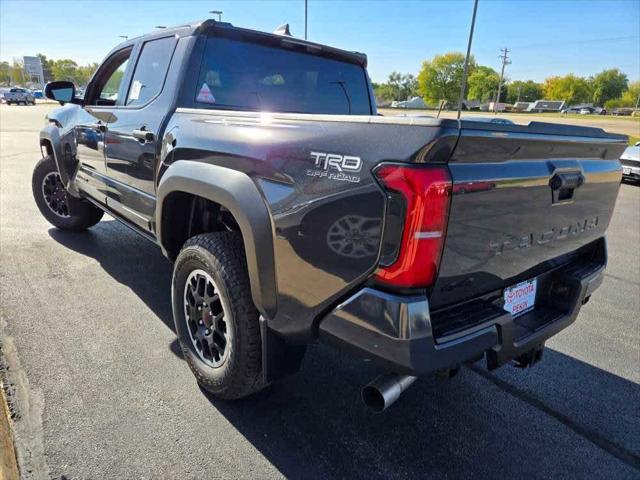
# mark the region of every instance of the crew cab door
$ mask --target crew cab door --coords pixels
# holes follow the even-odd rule
[[[155,176],[160,143],[159,137],[161,128],[170,108],[170,102],[162,94],[172,57],[177,41],[175,36],[167,36],[146,41],[137,48],[136,61],[124,95],[109,122],[105,134],[105,153],[107,173],[112,181],[108,194],[107,203],[110,208],[146,231],[151,231],[151,220],[155,207]]]
[[[105,163],[105,135],[108,122],[113,119],[118,97],[122,88],[133,46],[127,46],[115,52],[104,61],[92,79],[86,91],[84,108],[79,112],[73,128],[76,141],[76,156],[80,164],[80,169],[76,178],[77,186],[101,203],[106,203],[108,184],[106,177],[107,173]]]

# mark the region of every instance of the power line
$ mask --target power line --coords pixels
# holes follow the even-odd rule
[[[640,35],[632,35],[630,36],[626,36],[602,38],[596,38],[580,40],[575,40],[551,42],[536,43],[515,45],[511,45],[511,50],[521,50],[549,46],[558,46],[571,45],[575,44],[580,45],[586,43],[597,43],[619,41],[636,39],[640,38]],[[484,52],[492,50],[494,47],[487,46],[474,49],[477,52]]]

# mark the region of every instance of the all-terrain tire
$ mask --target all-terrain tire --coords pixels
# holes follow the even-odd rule
[[[32,190],[35,201],[40,211],[47,221],[59,229],[74,231],[83,231],[96,224],[101,220],[104,212],[85,200],[74,198],[65,191],[56,191],[57,202],[52,205],[50,192],[52,182],[59,181],[59,176],[55,162],[50,156],[46,156],[37,163],[32,174]],[[47,187],[45,187],[45,179],[47,179]],[[48,189],[46,194],[44,188]]]
[[[175,262],[172,283],[172,295],[174,322],[184,357],[200,385],[206,390],[223,399],[239,399],[263,389],[261,339],[258,312],[252,300],[243,243],[240,234],[235,232],[217,232],[194,236],[185,243]],[[227,350],[216,360],[222,364],[216,365],[212,354],[210,362],[195,338],[194,328],[195,324],[190,312],[197,316],[197,312],[188,305],[187,281],[194,282],[194,274],[210,278],[216,294],[220,298],[218,307],[206,306],[210,311],[214,309],[218,312],[223,308],[226,335],[231,332],[225,343]]]

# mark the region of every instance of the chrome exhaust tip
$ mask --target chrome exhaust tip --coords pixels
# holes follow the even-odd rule
[[[369,409],[375,413],[379,413],[385,410],[396,401],[400,397],[401,393],[414,383],[417,377],[408,375],[388,374],[377,378],[362,389],[362,400]]]

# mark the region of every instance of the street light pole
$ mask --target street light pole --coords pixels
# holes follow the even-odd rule
[[[304,37],[306,41],[308,37],[308,35],[307,37],[308,25],[308,0],[304,0],[305,8],[305,22]]]
[[[209,11],[209,13],[216,15],[218,15],[218,21],[221,22],[221,16],[223,12],[218,10]]]

